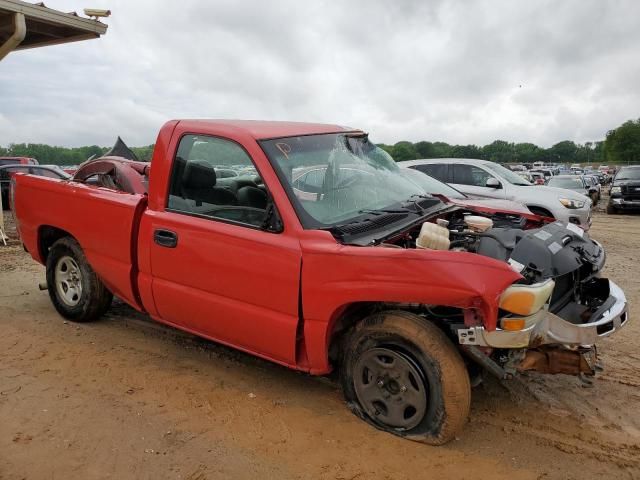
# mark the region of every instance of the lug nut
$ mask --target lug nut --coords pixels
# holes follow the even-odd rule
[[[401,392],[403,393],[407,391],[407,387],[403,385],[400,389]]]
[[[379,380],[377,383],[377,386],[381,388],[384,386],[384,382],[383,380]]]

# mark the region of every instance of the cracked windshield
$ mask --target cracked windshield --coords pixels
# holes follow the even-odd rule
[[[426,194],[424,190],[406,177],[390,155],[370,141],[364,133],[348,134],[326,134],[294,137],[264,141],[262,144],[271,160],[276,164],[287,187],[298,207],[303,212],[308,224],[334,225],[359,216],[373,210],[400,208],[400,204]]]

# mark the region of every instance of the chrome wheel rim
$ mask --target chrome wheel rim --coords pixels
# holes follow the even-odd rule
[[[427,410],[428,387],[420,368],[413,359],[404,353],[391,348],[374,348],[362,353],[355,366],[354,385],[357,397],[366,412],[374,421],[399,430],[407,430],[416,427],[423,419]]]
[[[76,306],[80,301],[82,293],[82,276],[80,268],[74,259],[69,256],[64,256],[59,259],[55,268],[54,280],[57,293],[59,298],[67,305],[71,307]]]

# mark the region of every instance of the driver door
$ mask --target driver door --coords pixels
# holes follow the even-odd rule
[[[166,208],[162,211],[149,212],[150,229],[145,228],[153,237],[149,243],[154,304],[161,320],[192,332],[289,365],[295,364],[295,342],[298,319],[298,296],[301,255],[299,243],[291,231],[271,232],[262,227],[267,214],[267,188],[253,177],[217,178],[216,169],[240,170],[255,166],[248,154],[239,144],[225,139],[205,136],[185,135],[181,140],[173,164]]]

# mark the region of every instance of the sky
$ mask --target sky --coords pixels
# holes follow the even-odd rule
[[[163,122],[175,118],[225,118],[327,122],[363,129],[377,143],[424,140],[483,145],[496,139],[550,146],[567,138],[580,143],[603,139],[607,131],[630,119],[640,118],[640,2],[587,0],[388,1],[212,0],[153,1],[149,0],[46,0],[49,7],[67,11],[97,8],[111,9],[107,34],[99,40],[14,52],[0,63],[0,145],[27,142],[66,146],[111,145],[119,134],[131,146],[151,144]]]

